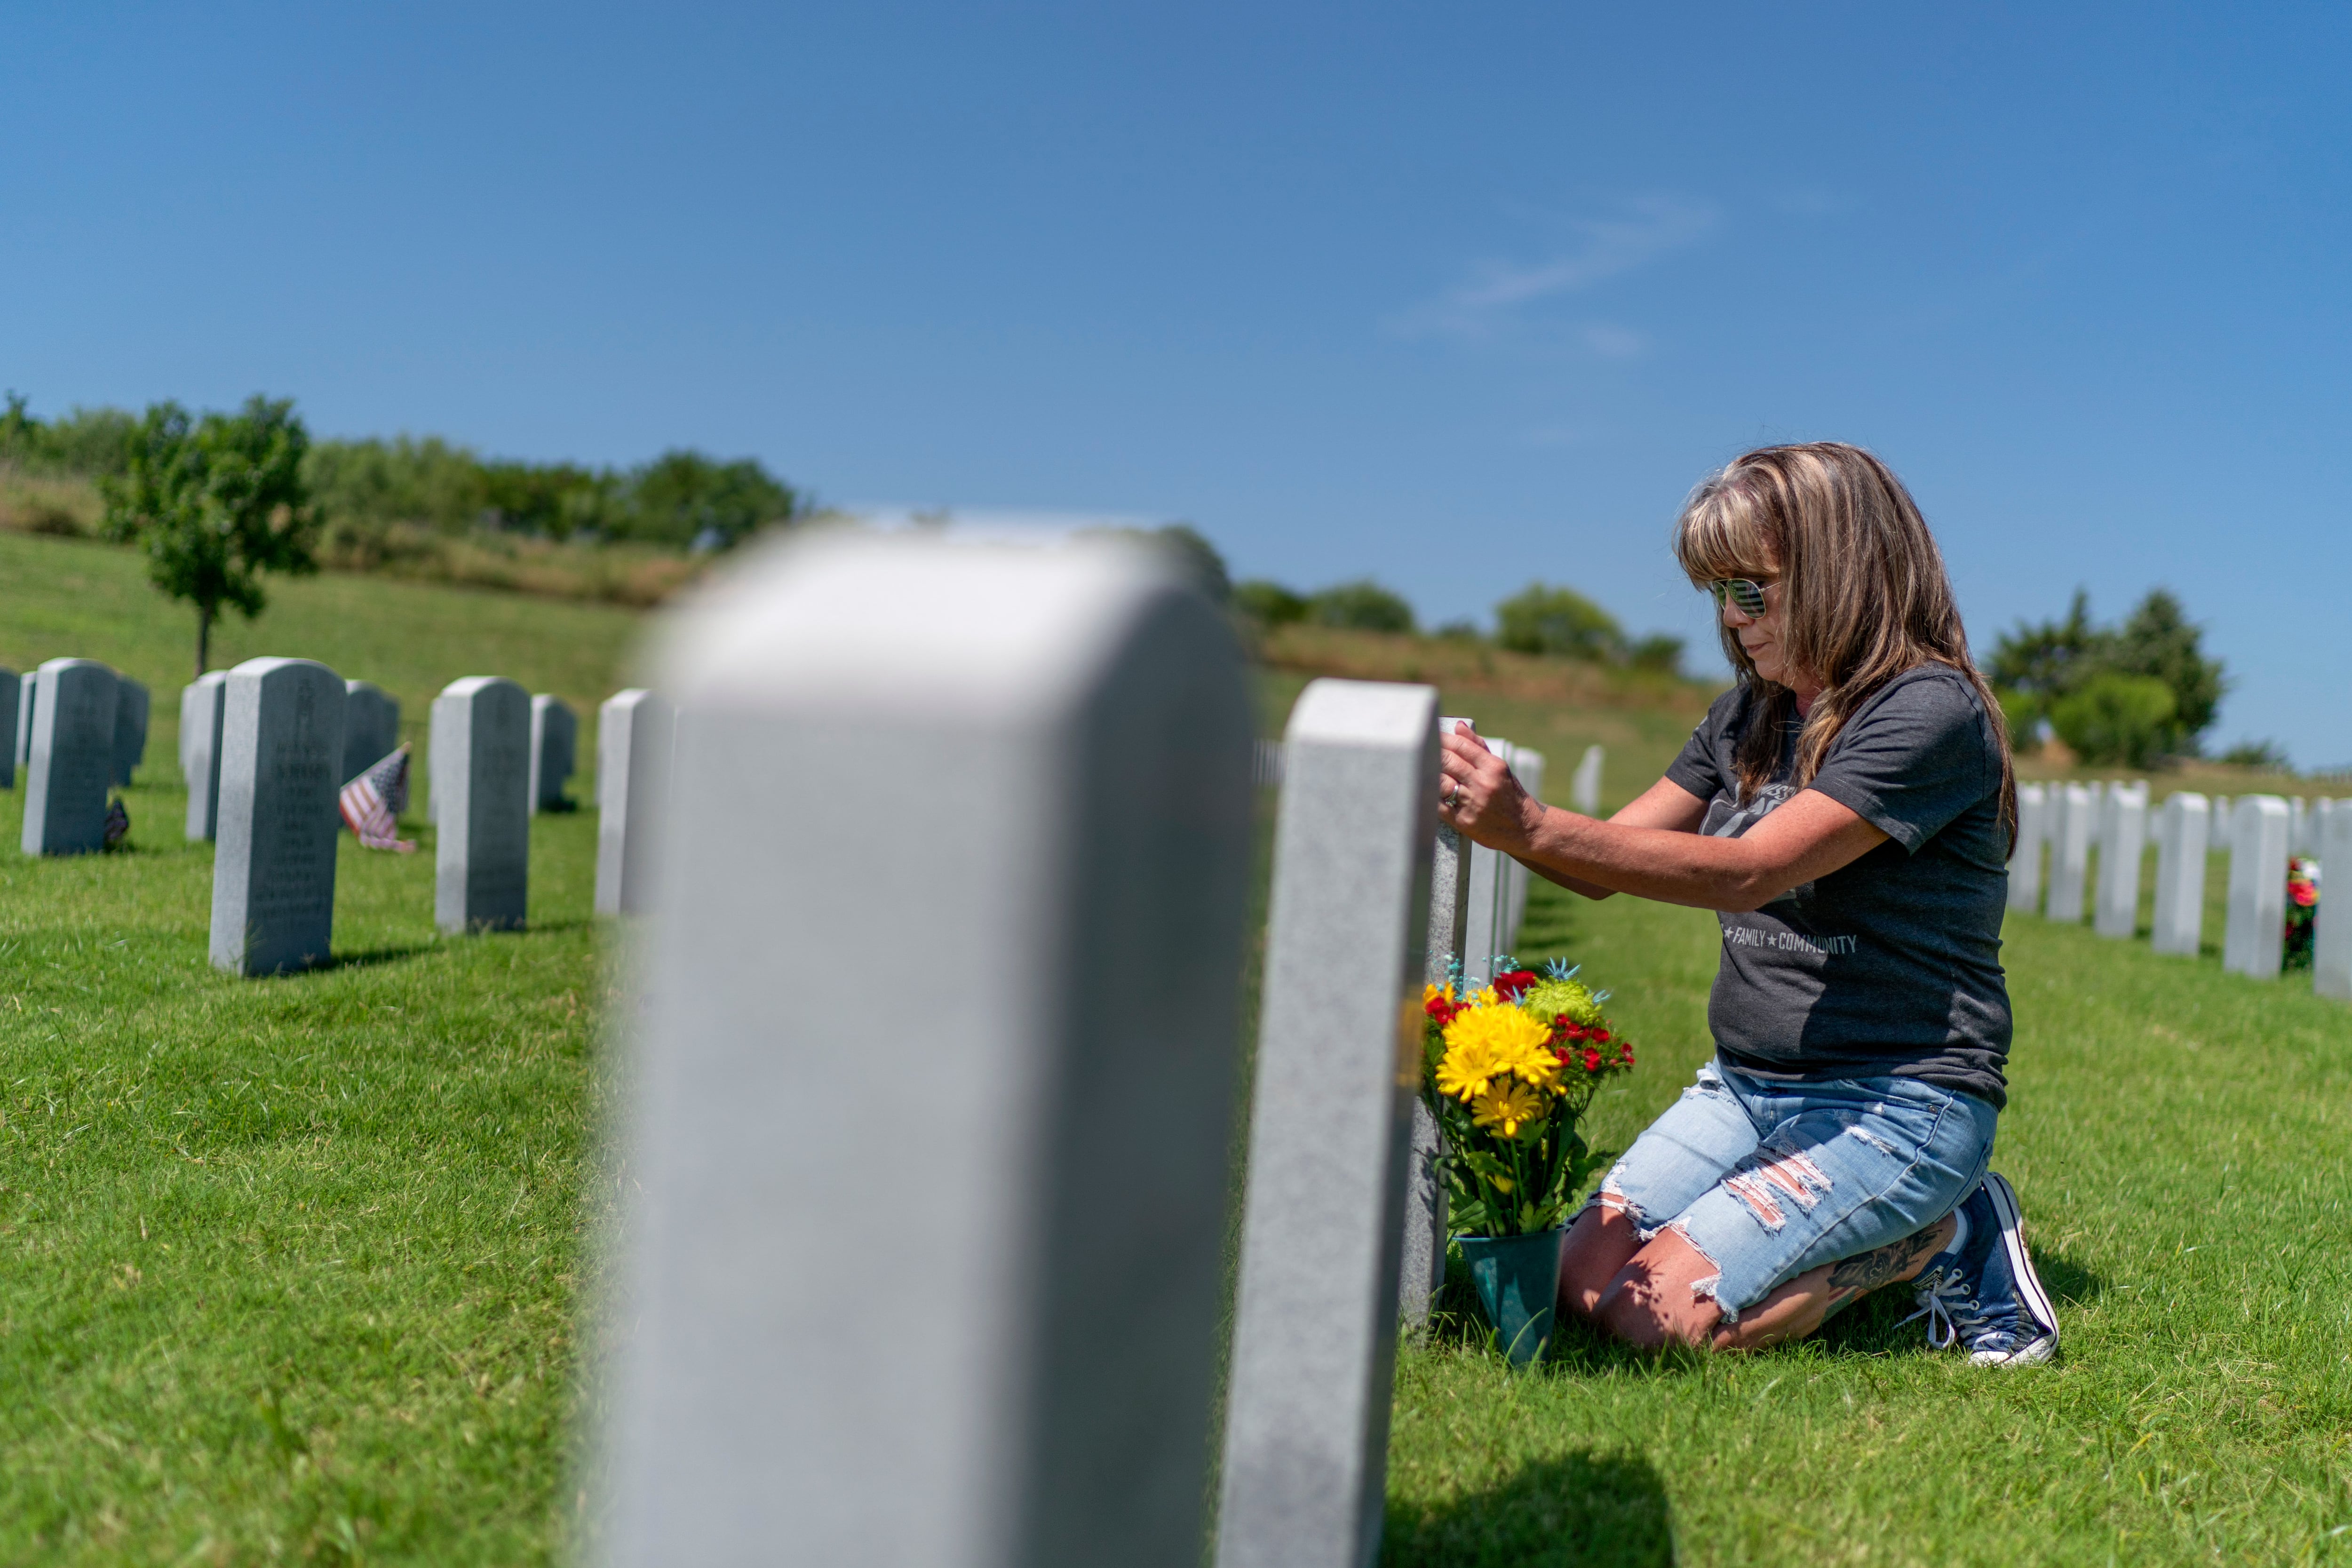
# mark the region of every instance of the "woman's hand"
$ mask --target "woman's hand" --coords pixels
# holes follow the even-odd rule
[[[1440,820],[1477,843],[1515,854],[1526,847],[1545,808],[1528,795],[1500,757],[1489,751],[1466,720],[1441,736],[1441,777],[1438,784]]]

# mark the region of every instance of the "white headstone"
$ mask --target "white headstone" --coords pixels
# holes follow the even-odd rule
[[[525,924],[530,819],[529,788],[530,695],[520,685],[501,678],[477,676],[453,681],[435,700],[431,714],[432,777],[441,805],[437,816],[436,920],[441,931],[455,932],[520,929]]]
[[[1572,777],[1570,791],[1570,808],[1587,816],[1600,814],[1604,759],[1604,749],[1597,744],[1587,747]]]
[[[577,808],[565,794],[566,784],[576,770],[577,718],[571,707],[556,696],[537,693],[530,698],[530,769],[529,792],[534,812],[564,812]]]
[[[2127,939],[2137,934],[2139,893],[2146,842],[2147,800],[2145,786],[2118,786],[2109,791],[2103,805],[2094,928],[2103,937]]]
[[[2095,831],[2097,792],[2091,786],[2071,784],[2063,785],[2055,808],[2046,918],[2066,923],[2079,923],[2084,920],[2090,850]]]
[[[400,705],[397,700],[371,681],[352,679],[346,682],[344,751],[340,761],[341,783],[348,782],[394,752],[399,744]]]
[[[2031,913],[2040,907],[2042,858],[2048,811],[2046,789],[2042,784],[2018,784],[2016,834],[2009,864],[2008,909]]]
[[[182,691],[180,752],[188,796],[184,826],[184,837],[192,842],[214,839],[217,834],[218,796],[225,714],[223,691],[227,671],[208,671]]]
[[[1399,1301],[1400,1316],[1409,1331],[1418,1333],[1425,1325],[1444,1277],[1447,1237],[1445,1194],[1436,1162],[1441,1142],[1435,1120],[1415,1097],[1408,1163]],[[1470,842],[1441,823],[1435,830],[1426,934],[1424,984],[1444,986],[1461,973],[1467,921]],[[1459,719],[1440,717],[1438,733],[1450,733]]]
[[[2159,953],[2196,956],[2200,945],[2210,823],[2209,803],[2202,794],[2178,792],[2168,797],[2158,814],[2158,854],[2153,927],[2153,948]]]
[[[344,683],[333,669],[311,660],[263,657],[234,666],[217,690],[222,711],[216,844],[211,908],[210,959],[215,968],[247,975],[273,974],[324,963],[331,951],[338,841]]]
[[[18,679],[19,697],[16,710],[15,764],[21,773],[29,764],[32,727],[37,709],[38,673],[37,669],[23,673]]]
[[[1106,544],[1035,548],[873,537],[801,541],[748,564],[679,630],[658,687],[680,710],[648,985],[630,1007],[636,1084],[623,1340],[609,1424],[612,1564],[891,1563],[950,1568],[1071,1563],[1194,1568],[1202,1555],[1238,1020],[1236,994],[1252,847],[1251,696],[1229,622],[1150,552]],[[844,798],[845,756],[888,757]],[[919,952],[877,951],[919,910]]]
[[[117,673],[118,693],[113,749],[111,784],[127,787],[131,784],[136,768],[142,763],[150,717],[150,691],[142,683]]]
[[[2290,853],[2296,856],[2313,855],[2316,849],[2315,823],[2307,797],[2288,798]]]
[[[1495,973],[1493,960],[1508,952],[1508,876],[1505,867],[1514,864],[1494,848],[1473,843],[1468,846],[1469,875],[1464,962],[1465,986],[1471,990],[1485,984]],[[1495,737],[1480,737],[1487,749],[1508,763],[1515,750],[1508,741]]]
[[[16,716],[21,690],[21,681],[17,672],[0,666],[0,736],[13,736],[16,729]],[[0,761],[0,788],[13,788],[18,768],[15,752],[12,746],[5,752],[5,761]]]
[[[641,913],[650,907],[656,869],[651,840],[661,817],[660,802],[672,747],[673,719],[668,703],[645,689],[629,689],[606,700],[598,711],[596,793],[599,816],[594,909],[602,914]]]
[[[2315,914],[2314,938],[2315,991],[2323,995],[2352,1001],[2352,810],[2344,802],[2333,802],[2323,817],[2324,833],[2318,848],[2323,893]],[[2329,902],[2326,879],[2329,868],[2336,868],[2335,903]]]
[[[1506,858],[1502,868],[1508,881],[1505,949],[1515,951],[1518,947],[1532,873],[1515,858]],[[1511,760],[1512,771],[1528,795],[1533,799],[1541,802],[1546,762],[1543,754],[1528,748],[1514,747]]]
[[[26,854],[52,855],[84,853],[102,850],[114,754],[115,712],[119,686],[115,673],[103,664],[82,658],[58,658],[39,666],[37,705],[31,734],[20,843]]]
[[[2231,825],[2229,901],[2223,958],[2224,970],[2263,979],[2273,979],[2280,973],[2283,953],[2290,814],[2286,802],[2278,796],[2256,795],[2238,798]]]
[[[1359,1568],[1375,1556],[1381,1519],[1395,1342],[1405,1166],[1419,1068],[1418,1029],[1400,1041],[1400,1013],[1414,1018],[1423,982],[1438,770],[1433,688],[1321,679],[1305,689],[1286,731],[1287,773],[1277,823],[1240,1269],[1230,1373],[1217,1563],[1223,1568]]]

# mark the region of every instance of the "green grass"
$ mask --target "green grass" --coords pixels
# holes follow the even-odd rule
[[[0,795],[0,1563],[544,1562],[565,1542],[565,1436],[594,1083],[588,1041],[600,976],[592,902],[593,816],[537,819],[528,934],[443,939],[432,928],[432,858],[341,849],[334,970],[286,979],[239,982],[206,967],[211,848],[178,843],[179,790],[131,790],[132,852],[41,862],[15,853],[21,791]]]
[[[567,1470],[585,1237],[605,1215],[590,1149],[607,1091],[591,1047],[604,983],[590,902],[593,815],[537,819],[529,933],[444,940],[431,929],[431,858],[341,851],[335,969],[278,981],[235,982],[205,966],[209,852],[180,844],[170,721],[193,630],[119,550],[0,534],[0,663],[79,652],[121,666],[155,687],[158,716],[128,854],[42,863],[15,854],[19,795],[0,793],[0,1563],[540,1562],[565,1554],[577,1506]],[[1989,1374],[1926,1353],[1900,1300],[1866,1302],[1813,1342],[1752,1357],[1640,1357],[1571,1333],[1554,1363],[1514,1377],[1458,1323],[1399,1364],[1386,1561],[1400,1563],[2352,1562],[2352,1252],[2347,1222],[2352,1015],[2294,978],[2268,986],[2221,974],[2213,956],[2184,962],[2024,917],[2007,952],[2020,1027],[1998,1164],[2020,1184],[2047,1281],[2060,1297],[2068,1353],[2059,1367]],[[226,631],[221,654],[304,653],[397,691],[416,733],[431,694],[455,675],[496,670],[590,707],[617,685],[635,622],[625,611],[331,576],[280,585],[264,620]],[[1600,1140],[1621,1146],[1680,1088],[1707,1049],[1704,1010],[1718,943],[1712,917],[1619,899],[1595,907],[1537,886],[1524,950],[1586,963],[1643,1059],[1595,1108]],[[1583,742],[1609,744],[1611,805],[1657,776],[1690,719],[1632,707],[1579,713],[1473,689],[1447,694],[1446,708],[1549,753],[1562,783]],[[1304,678],[1274,674],[1264,689],[1270,730]]]
[[[1513,1376],[1462,1327],[1401,1358],[1384,1562],[1414,1564],[2352,1563],[2352,1014],[2292,981],[2266,984],[2028,917],[2012,920],[2005,955],[2019,1026],[1995,1164],[2018,1184],[2042,1276],[2060,1300],[2065,1354],[2057,1366],[2000,1373],[1927,1352],[1899,1294],[1871,1299],[1811,1342],[1748,1356],[1641,1356],[1570,1328],[1555,1360],[1534,1375]],[[1708,1051],[1703,1016],[1718,942],[1712,916],[1618,899],[1594,907],[1539,886],[1526,931],[1528,954],[1570,954],[1617,993],[1612,1010],[1642,1047],[1642,1067],[1595,1108],[1600,1140],[1620,1148],[1676,1093]]]

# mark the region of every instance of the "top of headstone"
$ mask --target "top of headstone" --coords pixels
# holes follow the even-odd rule
[[[362,679],[346,679],[345,683],[347,694],[355,694],[362,691],[381,692],[381,689],[373,682]]]
[[[109,673],[113,673],[110,668],[99,660],[75,657],[64,657],[43,661],[38,667],[37,673],[59,672],[69,669],[87,667],[108,669]]]
[[[1309,682],[1295,703],[1285,734],[1286,743],[1325,740],[1408,746],[1423,743],[1428,732],[1434,691],[1433,687],[1323,678]]]
[[[199,686],[209,684],[216,684],[226,680],[229,672],[225,669],[208,669],[198,676],[191,685]]]
[[[443,697],[469,697],[493,687],[508,687],[519,692],[524,691],[520,684],[506,678],[492,676],[470,676],[453,680],[438,694]]]
[[[331,675],[335,673],[321,662],[304,658],[268,656],[247,659],[232,668],[226,674],[265,675],[281,668],[299,666],[320,669]]]
[[[1097,661],[1086,651],[1091,640],[1118,638],[1152,601],[1180,601],[1216,613],[1157,551],[1112,539],[1027,543],[845,531],[782,541],[760,550],[674,615],[666,629],[661,688],[683,710],[718,702],[857,710],[881,701],[899,712],[924,711],[999,724],[1056,712]]]

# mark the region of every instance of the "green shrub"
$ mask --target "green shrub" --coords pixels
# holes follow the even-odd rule
[[[1304,620],[1307,612],[1307,599],[1279,584],[1267,580],[1251,579],[1234,584],[1231,600],[1237,609],[1268,628]]]
[[[1504,648],[1525,653],[1608,662],[1626,657],[1625,635],[1616,619],[1596,604],[1570,588],[1548,585],[1538,582],[1496,605],[1497,644]],[[1679,659],[1679,640],[1666,639],[1675,642],[1675,657]]]
[[[2238,743],[2221,753],[2218,760],[2226,764],[2273,773],[2288,773],[2292,771],[2291,763],[2283,747],[2273,741],[2246,741]]]
[[[2084,762],[2144,767],[2164,753],[2175,731],[2176,700],[2171,687],[2151,677],[2108,673],[2098,675],[2053,705],[2050,718],[2060,737]]]
[[[1401,596],[1368,578],[1338,584],[1315,594],[1307,600],[1306,618],[1317,625],[1349,629],[1409,634],[1415,629],[1415,619],[1410,605]]]
[[[1679,675],[1681,659],[1685,648],[1684,638],[1663,633],[1652,633],[1634,642],[1628,650],[1629,660],[1637,668],[1655,670]]]

